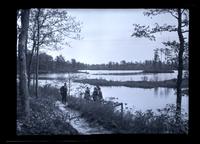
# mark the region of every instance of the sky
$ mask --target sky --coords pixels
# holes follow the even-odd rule
[[[160,42],[171,40],[178,40],[178,36],[176,32],[172,32],[160,33],[156,34],[156,41],[151,41],[145,38],[140,38],[130,37],[133,32],[133,24],[148,25],[151,27],[154,27],[156,22],[161,25],[166,24],[178,25],[175,18],[168,14],[164,14],[156,16],[151,18],[143,15],[144,9],[67,9],[69,15],[76,17],[76,20],[82,22],[81,34],[82,40],[69,40],[71,47],[63,46],[63,49],[58,51],[44,51],[48,54],[52,55],[54,58],[58,55],[63,55],[66,60],[71,60],[73,57],[77,61],[89,64],[97,64],[108,63],[109,61],[118,62],[122,60],[136,62],[134,61],[140,62],[138,61],[152,60],[154,53],[153,49],[158,48],[163,48],[164,45]]]

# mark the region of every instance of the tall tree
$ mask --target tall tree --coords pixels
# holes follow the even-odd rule
[[[26,46],[27,37],[29,22],[29,11],[31,10],[21,10],[21,31],[19,35],[18,49],[18,53],[19,71],[19,93],[21,104],[22,112],[23,116],[22,117],[26,119],[27,118],[29,118],[29,94],[27,82],[27,78],[26,61],[26,56],[25,52]]]
[[[55,62],[55,66],[56,72],[63,72],[65,69],[65,60],[63,56],[61,55],[57,56],[56,55]]]
[[[154,50],[154,55],[153,66],[155,70],[158,70],[158,63],[160,59],[159,56],[158,51],[160,50],[157,48],[155,49]]]
[[[156,27],[155,27],[151,29],[150,28],[149,26],[142,26],[138,24],[133,24],[134,28],[135,31],[133,32],[132,36],[139,37],[145,37],[150,39],[151,40],[155,40],[155,36],[154,34],[158,32],[177,32],[179,40],[178,59],[178,73],[176,87],[177,94],[176,107],[176,121],[179,122],[181,113],[181,100],[182,102],[181,88],[183,68],[183,54],[185,47],[184,47],[186,36],[185,38],[183,34],[189,32],[188,28],[189,24],[189,18],[188,20],[189,10],[187,9],[183,9],[177,8],[179,9],[156,9],[150,10],[144,13],[144,15],[150,16],[154,16],[162,14],[169,14],[177,20],[178,25],[169,25],[165,24],[162,26],[161,26],[156,23]]]
[[[36,55],[37,59],[36,64],[36,85],[35,89],[36,95],[36,99],[38,96],[38,77],[39,63],[39,49],[40,35],[40,26],[41,28],[40,21],[40,8],[39,10],[38,8],[36,21],[37,25],[37,40]]]
[[[75,59],[71,59],[72,69],[73,71],[76,70],[76,60]]]
[[[36,51],[37,60],[36,73],[36,87],[37,87],[37,83],[39,62],[39,53],[40,49],[45,49],[56,50],[61,49],[61,45],[66,45],[70,46],[68,42],[68,39],[80,39],[80,35],[79,34],[81,30],[80,27],[81,27],[81,23],[76,21],[74,17],[69,16],[66,10],[64,9],[31,9],[31,13],[30,20],[31,21],[30,26],[30,30],[29,28],[30,33],[29,37],[30,37],[29,45],[32,49],[32,52]],[[31,57],[28,67],[29,75],[29,86],[30,84],[30,70],[32,62],[32,58]],[[32,57],[33,56],[33,52],[31,56]]]

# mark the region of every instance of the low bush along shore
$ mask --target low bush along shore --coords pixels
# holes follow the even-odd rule
[[[128,72],[114,73],[101,73],[91,74],[94,75],[131,75],[146,74],[150,74],[155,73],[153,74],[158,73],[174,73],[174,71],[172,70],[145,70],[141,72]]]
[[[180,123],[177,124],[175,121],[175,105],[167,105],[166,108],[158,110],[158,115],[151,111],[153,110],[148,110],[145,112],[137,111],[133,113],[128,111],[122,115],[120,111],[115,110],[115,107],[113,106],[113,102],[102,103],[90,101],[87,101],[84,99],[76,97],[68,97],[68,107],[79,111],[84,118],[93,126],[97,125],[95,124],[101,125],[114,133],[188,133],[188,120],[184,119],[181,119]],[[39,97],[35,99],[31,91],[30,105],[31,113],[31,117],[29,122],[24,121],[20,119],[20,108],[18,100],[17,119],[17,135],[44,134],[79,134],[70,124],[66,122],[65,116],[54,105],[56,100],[60,100],[59,89],[49,86],[39,87]],[[184,117],[184,115],[181,116]]]
[[[174,71],[172,70],[144,70],[143,73],[174,73]]]
[[[137,111],[133,113],[129,111],[123,113],[123,116],[120,111],[116,110],[115,109],[115,105],[114,107],[113,102],[101,103],[99,102],[87,101],[84,99],[79,98],[75,97],[69,97],[68,100],[68,106],[71,108],[78,110],[81,114],[81,116],[85,118],[91,125],[95,125],[98,124],[111,131],[114,133],[187,133],[188,129],[188,120],[184,119],[181,119],[179,124],[178,125],[175,121],[175,106],[173,105],[167,105],[164,109],[160,109],[158,110],[158,114],[155,114],[152,110],[148,110],[145,112]],[[182,118],[186,116],[182,115]]]
[[[77,82],[87,84],[85,83],[92,85],[109,86],[123,86],[130,87],[147,88],[153,88],[160,87],[175,88],[176,86],[176,79],[167,80],[163,81],[116,81],[108,80],[110,81],[103,79],[82,79],[78,80],[74,80],[74,82]],[[188,86],[188,80],[186,79],[184,79],[182,83],[182,88],[187,88]]]

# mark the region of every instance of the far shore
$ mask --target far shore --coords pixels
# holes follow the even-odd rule
[[[161,87],[172,88],[176,88],[176,79],[167,80],[163,81],[111,81],[110,79],[110,81],[103,79],[82,79],[80,80],[74,80],[74,82],[76,82],[80,83],[93,85],[106,86],[122,86],[129,87],[146,88],[152,88]],[[188,86],[188,79],[183,79],[182,86],[182,88],[187,88]]]

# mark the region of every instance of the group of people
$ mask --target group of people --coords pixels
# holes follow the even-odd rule
[[[101,88],[99,86],[95,86],[93,92],[91,96],[90,93],[90,89],[87,87],[85,91],[84,98],[84,99],[89,100],[91,100],[101,102],[103,100],[102,91],[101,93]],[[67,100],[67,86],[65,82],[64,84],[60,89],[60,93],[62,97],[62,103],[66,104]]]
[[[98,101],[102,101],[103,100],[102,91],[101,93],[101,88],[99,86],[95,86],[93,91],[92,95],[90,95],[90,91],[88,87],[87,87],[84,95],[84,99],[89,100]]]

